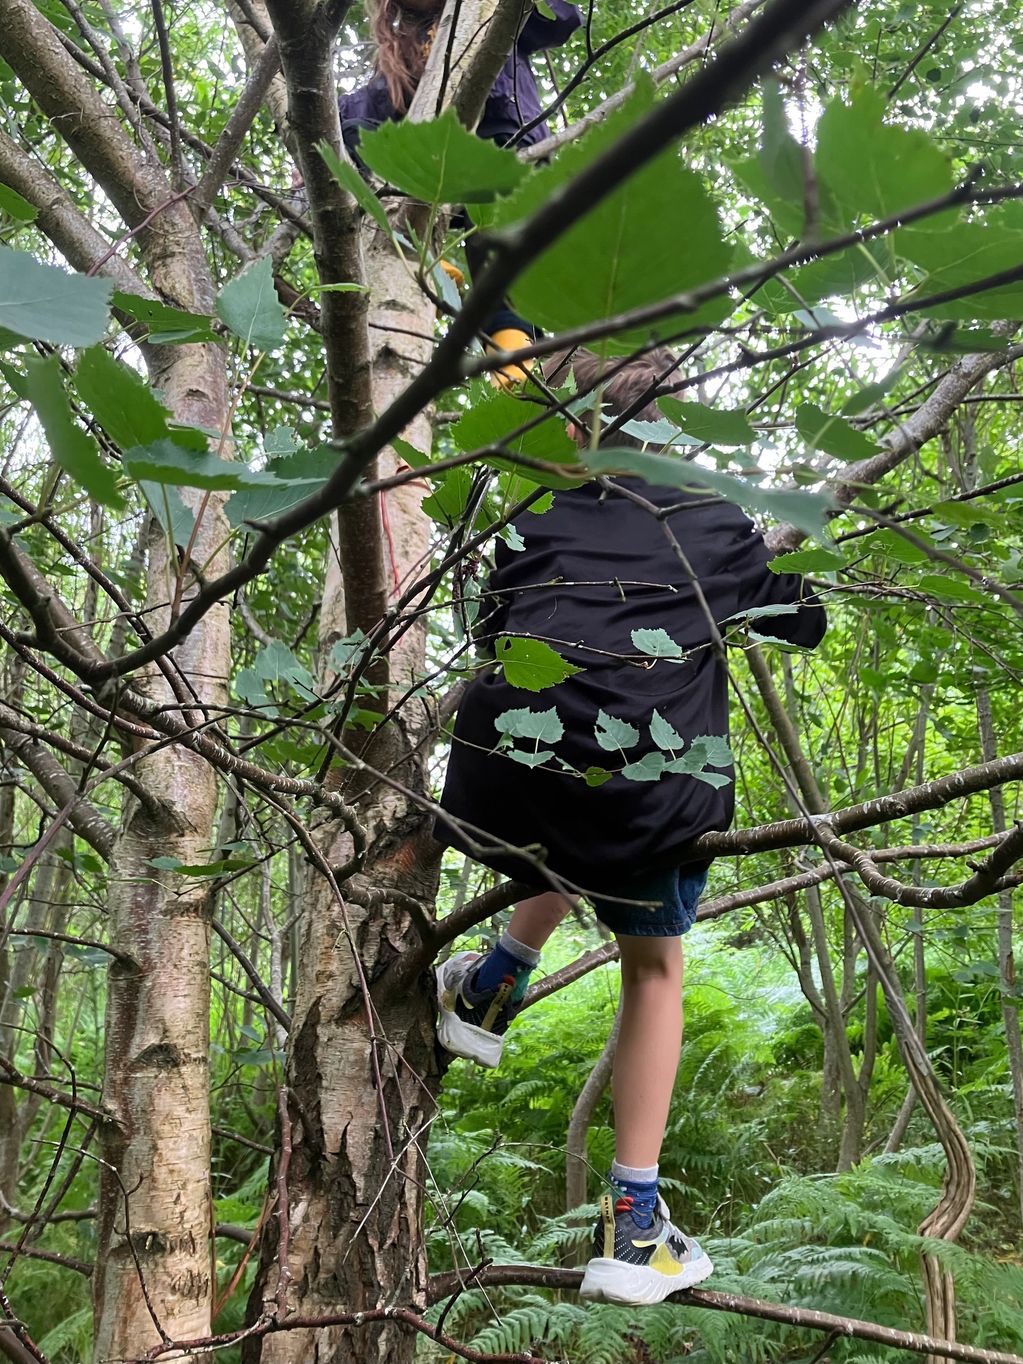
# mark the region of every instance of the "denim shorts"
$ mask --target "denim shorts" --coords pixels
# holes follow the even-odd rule
[[[603,895],[589,897],[598,919],[613,933],[629,936],[674,937],[688,932],[695,920],[699,898],[707,883],[707,870],[691,871],[682,868],[673,868],[663,871],[641,874],[616,884]],[[647,903],[622,903],[622,901],[641,901]]]

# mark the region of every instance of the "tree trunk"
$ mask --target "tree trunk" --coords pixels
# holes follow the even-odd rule
[[[159,1342],[161,1333],[185,1339],[207,1334],[211,1328],[212,1282],[208,1228],[212,1226],[208,1087],[210,886],[151,866],[153,857],[175,855],[188,864],[205,861],[214,835],[217,794],[216,774],[203,760],[183,747],[171,744],[140,759],[135,770],[155,798],[149,809],[129,798],[110,870],[109,928],[112,944],[135,959],[135,969],[119,961],[111,967],[108,990],[104,1102],[115,1116],[104,1132],[97,1228],[98,1252],[94,1283],[97,1360],[132,1358]],[[229,419],[224,360],[218,346],[188,346],[153,376],[178,419],[223,432]],[[173,654],[174,661],[204,708],[224,705],[230,656],[228,607],[223,603],[214,608]],[[219,498],[181,490],[200,517],[192,558],[210,575],[225,569],[226,523]],[[148,607],[164,622],[175,593],[179,554],[153,523],[149,549]],[[151,696],[173,700],[163,676],[154,667],[141,682]],[[202,281],[186,281],[191,290],[202,290]],[[159,1328],[146,1300],[156,1305]],[[197,304],[211,306],[208,292]]]
[[[611,1077],[621,1020],[621,1001],[619,1003],[609,1035],[602,1051],[581,1090],[572,1111],[566,1138],[566,1210],[570,1211],[586,1202],[588,1163],[586,1157],[587,1135],[594,1111],[604,1092]]]
[[[1005,890],[998,895],[997,943],[1000,985],[1002,996],[1001,1009],[1006,1038],[1008,1068],[1011,1076],[1017,1156],[1016,1175],[1020,1223],[1023,1228],[1023,1042],[1017,999],[1017,976],[1013,940],[1014,919],[1012,890]],[[986,689],[979,689],[977,696],[977,710],[983,757],[987,760],[998,756],[989,695]],[[989,794],[994,831],[1004,832],[1006,828],[1004,793],[996,787]]]
[[[298,987],[286,1066],[285,1147],[290,1146],[285,1205],[281,1155],[270,1172],[278,1203],[261,1239],[259,1269],[249,1304],[249,1318],[364,1310],[396,1301],[424,1303],[426,1268],[422,1233],[427,1129],[435,1114],[441,1067],[435,1044],[432,978],[424,974],[408,988],[375,997],[367,1010],[369,990],[417,940],[411,919],[386,899],[390,889],[431,904],[435,893],[437,855],[421,815],[401,793],[351,770],[342,794],[355,801],[370,849],[364,870],[339,888],[323,869],[344,865],[353,852],[349,833],[336,820],[317,831],[304,894]],[[366,245],[367,275],[371,283],[374,406],[381,409],[428,359],[432,317],[413,276],[376,233]],[[404,1364],[414,1358],[415,1338],[406,1325],[389,1323],[282,1332],[246,1342],[243,1358],[265,1364],[378,1364]],[[400,594],[429,551],[429,524],[419,511],[422,489],[409,484],[384,496],[385,563],[366,565],[367,578],[381,569],[390,597]],[[423,789],[419,744],[430,720],[425,705],[417,698],[383,726],[383,742],[365,750],[365,759],[415,791]],[[389,653],[389,704],[394,704],[422,673],[426,629],[420,622],[407,631]],[[343,582],[336,559],[327,573],[322,629],[334,634],[346,630]],[[422,417],[404,435],[417,449],[429,451],[432,432]],[[423,334],[421,338],[402,333],[400,351],[380,324]],[[396,466],[390,452],[380,462],[385,471]],[[286,1254],[281,1237],[282,1219],[287,1221]]]

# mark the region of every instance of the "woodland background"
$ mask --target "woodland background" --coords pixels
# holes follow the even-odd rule
[[[365,14],[336,0],[0,1],[0,576],[0,1318],[0,1353],[16,1362],[210,1357],[252,1361],[466,1359],[781,1362],[1023,1358],[1023,1072],[1012,922],[1020,875],[1023,480],[1018,453],[1023,171],[1019,151],[1023,29],[992,1],[592,4],[570,44],[534,59],[553,127],[545,162],[484,146],[456,124],[472,126],[519,17],[518,0],[451,0],[410,120],[365,142],[379,200],[345,160],[335,92],[364,78],[372,60]],[[687,1038],[662,1169],[677,1220],[705,1241],[719,1269],[706,1290],[643,1312],[579,1305],[573,1292],[612,1138],[606,1086],[617,969],[585,906],[561,931],[496,1075],[444,1063],[434,1049],[430,962],[456,945],[491,940],[514,893],[473,863],[439,855],[428,834],[459,687],[479,664],[468,639],[490,542],[522,499],[602,467],[566,440],[563,411],[583,394],[493,391],[473,332],[507,290],[548,333],[624,355],[667,339],[683,359],[652,440],[668,453],[623,452],[609,465],[705,485],[740,502],[828,599],[830,633],[813,657],[758,644],[757,620],[729,623],[738,831],[702,841],[717,859],[699,925],[688,940]],[[491,266],[460,295],[438,261],[463,259],[445,210],[464,202],[495,245]],[[555,650],[512,640],[502,661],[535,718],[562,666]],[[509,734],[516,761],[535,761],[545,727],[527,716]],[[678,646],[655,631],[636,650],[669,659]]]

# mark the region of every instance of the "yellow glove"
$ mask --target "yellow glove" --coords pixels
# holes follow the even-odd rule
[[[512,363],[489,373],[490,383],[508,392],[527,383],[529,372],[536,362],[531,357],[520,364]],[[513,351],[532,345],[532,339],[528,334],[518,328],[504,328],[493,333],[485,349],[490,353],[497,351]]]
[[[439,262],[440,268],[452,279],[456,286],[460,289],[464,288],[465,282],[465,276],[462,270],[451,262],[441,258]]]

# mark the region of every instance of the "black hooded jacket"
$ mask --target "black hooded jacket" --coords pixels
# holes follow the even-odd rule
[[[588,889],[683,862],[688,844],[705,831],[728,828],[734,813],[734,771],[723,764],[720,744],[701,745],[692,741],[728,735],[728,687],[725,665],[712,645],[708,612],[724,634],[736,627],[730,618],[759,608],[797,606],[793,613],[760,613],[750,621],[756,631],[808,648],[818,645],[827,627],[824,609],[806,595],[799,575],[772,573],[761,534],[741,509],[727,502],[625,478],[559,492],[545,514],[520,514],[514,524],[526,547],[517,552],[501,542],[481,613],[481,641],[491,647],[500,635],[542,640],[582,671],[539,693],[511,686],[500,671],[489,670],[471,682],[458,710],[442,803],[445,813],[471,826],[468,839],[446,820],[437,820],[437,837],[516,879],[543,884],[534,864],[493,843],[545,849],[541,859],[557,876]],[[677,771],[651,778],[664,763],[683,761],[690,750],[707,753],[706,779]],[[651,513],[618,492],[619,484],[664,509],[678,549]],[[502,735],[509,727],[540,730],[540,738]],[[679,652],[680,658],[654,657],[644,650]]]

